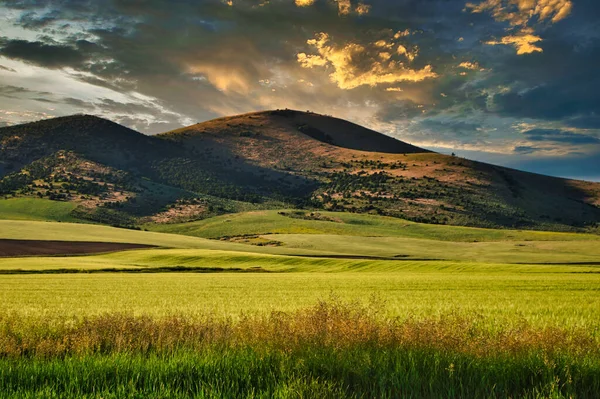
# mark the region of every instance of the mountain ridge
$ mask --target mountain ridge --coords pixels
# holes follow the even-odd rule
[[[255,118],[275,124],[279,123],[282,127],[290,129],[288,133],[297,132],[321,142],[339,147],[369,152],[400,153],[426,153],[431,151],[418,147],[351,122],[331,116],[318,114],[313,112],[288,109],[281,110],[268,110],[218,118],[157,135],[164,136],[174,135],[194,129],[204,132],[220,124],[243,123],[247,124]]]
[[[169,215],[174,214],[177,221],[187,218],[193,220],[246,209],[294,207],[379,214],[423,222],[488,227],[513,227],[557,230],[588,229],[600,223],[600,184],[545,176],[440,154],[414,146],[343,120],[318,114],[291,110],[272,110],[219,118],[150,137],[97,116],[77,115],[0,128],[0,194],[7,196],[32,196],[57,198],[77,203],[80,215],[104,213],[102,221],[124,218],[126,225],[139,225],[146,220],[173,222]]]

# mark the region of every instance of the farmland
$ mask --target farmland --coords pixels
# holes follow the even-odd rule
[[[98,254],[9,257],[0,258],[0,384],[3,397],[348,397],[413,395],[419,397],[513,396],[534,397],[593,397],[600,372],[600,252],[597,235],[507,230],[492,230],[422,224],[378,216],[325,212],[317,213],[282,210],[231,214],[185,224],[145,225],[146,232],[90,224],[56,223],[51,215],[39,220],[0,220],[0,239],[84,241],[104,245],[119,243],[153,246]]]

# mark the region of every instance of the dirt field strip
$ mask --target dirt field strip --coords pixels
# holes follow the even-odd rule
[[[133,249],[156,248],[155,246],[139,244],[115,243],[106,242],[62,241],[28,240],[0,239],[0,257],[38,256],[55,255],[72,255],[89,254],[120,251]]]

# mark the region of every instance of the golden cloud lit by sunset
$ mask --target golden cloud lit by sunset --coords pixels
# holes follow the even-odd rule
[[[386,47],[386,41],[380,41],[373,43],[369,47],[355,43],[347,43],[337,46],[331,43],[330,35],[321,32],[315,39],[308,40],[307,44],[315,48],[318,54],[307,55],[306,53],[299,53],[297,57],[299,62],[303,68],[330,67],[333,71],[329,74],[330,80],[343,90],[350,90],[364,85],[373,86],[403,82],[418,82],[439,77],[431,65],[427,65],[420,69],[410,69],[401,61],[391,59],[391,54],[385,51],[380,51],[381,47]],[[410,53],[405,49],[398,54],[404,55],[411,61],[416,57],[416,53]]]
[[[510,26],[514,28],[515,32],[504,36],[499,40],[490,40],[485,43],[489,45],[511,45],[515,47],[518,55],[530,54],[537,52],[543,52],[543,48],[538,45],[543,39],[535,34],[535,30],[534,25],[539,22],[550,20],[550,23],[556,23],[564,19],[571,13],[573,5],[570,0],[487,0],[479,4],[471,3],[466,3],[466,9],[471,10],[472,13],[489,13],[497,21],[508,22]]]

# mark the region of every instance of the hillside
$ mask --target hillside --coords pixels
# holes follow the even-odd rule
[[[34,197],[75,203],[76,208],[72,213],[75,217],[109,224],[132,227],[148,223],[179,223],[222,214],[260,209],[302,208],[379,214],[428,223],[555,230],[596,230],[600,221],[600,184],[547,177],[430,152],[346,121],[312,113],[287,110],[275,110],[216,119],[155,136],[147,136],[101,118],[80,115],[53,119],[0,129],[0,196]]]
[[[341,119],[304,111],[286,110],[265,111],[220,118],[169,132],[158,136],[176,140],[198,138],[202,141],[209,139],[217,143],[225,143],[246,138],[240,144],[255,146],[260,143],[262,147],[270,148],[279,145],[295,152],[302,150],[327,151],[332,146],[348,149],[370,152],[401,153],[426,153],[431,151],[416,147],[380,133]],[[250,158],[257,154],[250,151],[245,154]]]
[[[478,226],[564,229],[568,226],[592,226],[600,221],[600,184],[561,179],[524,172],[430,152],[339,119],[316,114],[287,110],[254,113],[213,120],[160,135],[185,147],[244,160],[271,173],[280,172],[296,176],[306,182],[319,182],[318,186],[312,193],[310,205],[334,211],[371,212],[425,222],[474,225]]]
[[[51,155],[62,150],[73,151],[83,156],[107,165],[130,169],[136,169],[145,162],[157,157],[159,153],[173,151],[173,148],[165,148],[163,142],[102,118],[86,115],[74,115],[7,127],[0,129],[0,149],[2,156],[0,160],[0,175],[15,171],[32,162]]]

